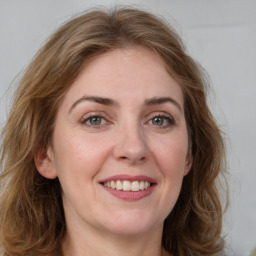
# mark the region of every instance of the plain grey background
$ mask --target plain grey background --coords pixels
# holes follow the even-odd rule
[[[221,128],[225,132],[228,155],[228,162],[230,174],[229,180],[230,186],[231,205],[225,217],[224,231],[227,236],[228,255],[247,256],[256,246],[256,171],[255,165],[256,153],[256,66],[256,0],[146,0],[142,1],[80,0],[0,0],[0,124],[2,128],[9,108],[9,104],[17,79],[38,49],[52,32],[62,23],[73,15],[91,7],[100,6],[129,5],[138,7],[142,6],[145,10],[152,11],[168,20],[177,30],[182,37],[191,55],[202,64],[210,76],[215,93],[211,92],[210,104]],[[7,89],[12,85],[11,89]]]

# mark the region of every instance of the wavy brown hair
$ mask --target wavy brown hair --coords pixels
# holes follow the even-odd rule
[[[179,83],[183,91],[185,114],[193,157],[193,164],[190,172],[184,179],[181,193],[174,208],[165,221],[162,242],[164,248],[177,256],[194,255],[216,255],[223,249],[224,245],[221,233],[223,212],[220,200],[220,193],[218,183],[218,177],[225,172],[225,155],[222,135],[207,105],[206,98],[207,81],[200,67],[192,58],[187,55],[184,47],[178,35],[166,22],[147,12],[131,8],[117,8],[109,10],[92,10],[72,19],[55,32],[37,54],[32,62],[28,67],[20,83],[15,95],[9,117],[2,132],[1,158],[0,205],[0,247],[4,256],[47,255],[60,255],[62,238],[65,234],[65,221],[62,204],[60,185],[58,179],[50,180],[43,177],[37,171],[34,161],[34,155],[38,148],[46,148],[51,142],[55,117],[60,101],[85,64],[95,57],[109,50],[137,45],[150,49],[159,55],[165,63],[168,71]]]

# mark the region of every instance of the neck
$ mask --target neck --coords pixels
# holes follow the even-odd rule
[[[62,248],[63,256],[82,256],[87,255],[94,256],[99,255],[110,256],[117,256],[121,255],[126,256],[164,256],[171,255],[164,251],[161,245],[162,235],[162,228],[155,228],[157,229],[142,234],[130,235],[118,234],[114,234],[100,230],[90,230],[82,231],[78,229],[74,232],[68,229],[66,236],[63,241]]]

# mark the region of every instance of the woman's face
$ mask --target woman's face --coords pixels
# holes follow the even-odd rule
[[[35,159],[39,172],[47,178],[53,178],[58,177],[62,188],[64,210],[68,229],[91,229],[120,234],[139,234],[157,229],[162,230],[164,220],[172,210],[179,195],[184,175],[188,173],[192,162],[188,147],[188,135],[184,116],[183,99],[182,91],[179,85],[169,74],[166,70],[163,62],[156,54],[149,50],[138,46],[133,46],[108,52],[96,58],[85,67],[65,95],[60,105],[57,113],[52,145],[47,149],[47,156],[39,162]]]

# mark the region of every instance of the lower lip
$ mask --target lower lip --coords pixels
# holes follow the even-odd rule
[[[106,191],[110,193],[116,197],[125,200],[132,201],[136,201],[144,198],[148,196],[152,193],[155,188],[155,185],[152,186],[144,190],[139,191],[135,192],[131,191],[130,192],[119,190],[118,190],[103,186],[103,187]]]

